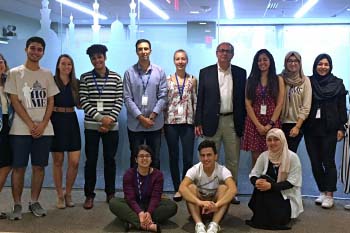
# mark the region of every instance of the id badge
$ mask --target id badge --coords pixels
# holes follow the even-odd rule
[[[182,117],[182,116],[184,112],[184,108],[180,103],[178,106],[178,116],[181,117]]]
[[[142,98],[142,104],[141,102],[142,106],[147,106],[148,104],[148,96],[143,95]]]
[[[316,113],[316,117],[314,118],[319,119],[321,118],[321,110],[322,109],[318,108]]]
[[[97,104],[97,110],[98,112],[102,112],[104,110],[103,106],[103,102],[102,101],[98,101]]]
[[[266,115],[267,111],[267,105],[261,105],[260,112],[261,115]]]

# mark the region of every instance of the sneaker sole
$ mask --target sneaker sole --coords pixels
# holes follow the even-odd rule
[[[8,219],[12,221],[22,220],[22,217],[17,217],[13,218],[9,217]]]
[[[34,211],[29,207],[30,212],[35,216],[38,217],[43,217],[47,215],[45,214],[39,214]]]

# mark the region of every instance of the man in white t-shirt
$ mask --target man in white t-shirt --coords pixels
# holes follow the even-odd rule
[[[224,216],[229,206],[231,201],[235,196],[237,192],[237,189],[231,173],[227,168],[217,163],[218,155],[216,149],[215,142],[208,140],[204,140],[198,147],[200,162],[188,170],[184,179],[180,185],[179,190],[182,196],[187,202],[188,209],[193,219],[196,224],[195,229],[195,233],[216,233],[220,231],[219,223]],[[206,230],[206,228],[202,220],[203,215],[208,215],[213,214],[212,220]]]
[[[12,193],[14,201],[14,207],[8,218],[12,220],[18,220],[22,218],[22,209],[21,198],[23,190],[25,172],[30,156],[32,166],[31,189],[31,199],[29,205],[29,209],[34,215],[39,217],[46,215],[46,210],[42,208],[38,200],[44,178],[45,168],[48,164],[48,160],[52,138],[54,134],[53,127],[50,120],[54,105],[54,97],[59,91],[56,85],[50,70],[40,67],[39,62],[44,55],[45,47],[45,41],[39,37],[32,37],[27,40],[25,50],[27,57],[26,63],[10,70],[8,78],[5,87],[5,92],[10,95],[11,102],[15,111],[13,122],[9,133],[11,146],[13,155],[12,168]]]

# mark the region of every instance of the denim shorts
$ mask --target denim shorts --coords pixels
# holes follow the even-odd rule
[[[37,166],[44,167],[48,165],[48,161],[50,150],[52,140],[53,136],[43,136],[39,138],[34,138],[29,135],[10,135],[10,142],[13,154],[13,158],[12,165],[13,168],[20,168],[27,167],[29,159],[30,154],[31,162],[32,166]]]

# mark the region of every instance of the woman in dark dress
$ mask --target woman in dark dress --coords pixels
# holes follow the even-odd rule
[[[139,145],[135,159],[137,164],[137,168],[131,168],[126,171],[123,177],[123,186],[124,198],[114,198],[110,200],[110,209],[119,219],[125,223],[125,230],[128,231],[130,227],[134,227],[137,229],[145,230],[155,232],[161,232],[160,227],[158,224],[164,222],[177,213],[177,207],[176,203],[168,199],[161,198],[163,190],[164,177],[161,171],[150,166],[152,162],[153,153],[151,149],[148,145]]]
[[[4,86],[6,79],[7,75],[6,74],[9,69],[6,61],[3,55],[0,53],[0,191],[1,191],[6,181],[8,175],[11,170],[12,155],[10,147],[9,138],[9,134],[11,118],[13,111],[10,104],[9,99],[4,91]],[[0,220],[6,218],[6,214],[1,212],[0,216]]]
[[[301,165],[297,154],[289,150],[285,136],[281,129],[274,128],[267,132],[266,141],[268,150],[262,153],[258,158],[256,163],[249,176],[254,189],[251,199],[248,205],[253,212],[253,217],[245,223],[255,228],[276,230],[281,229],[289,229],[288,224],[291,218],[297,218],[300,213],[303,212],[303,208],[301,194],[301,186],[302,182]]]
[[[51,149],[53,158],[53,176],[57,193],[57,200],[56,207],[62,209],[66,207],[73,207],[74,203],[72,200],[71,191],[77,175],[80,156],[81,143],[80,132],[77,116],[74,107],[79,106],[78,88],[79,86],[78,80],[76,79],[73,60],[69,55],[63,54],[58,59],[56,66],[55,81],[60,90],[60,93],[56,95],[54,100],[55,106],[51,119],[53,126],[55,135],[53,141]],[[62,168],[65,151],[68,155],[68,167],[66,175],[66,189],[64,195],[62,184]]]

